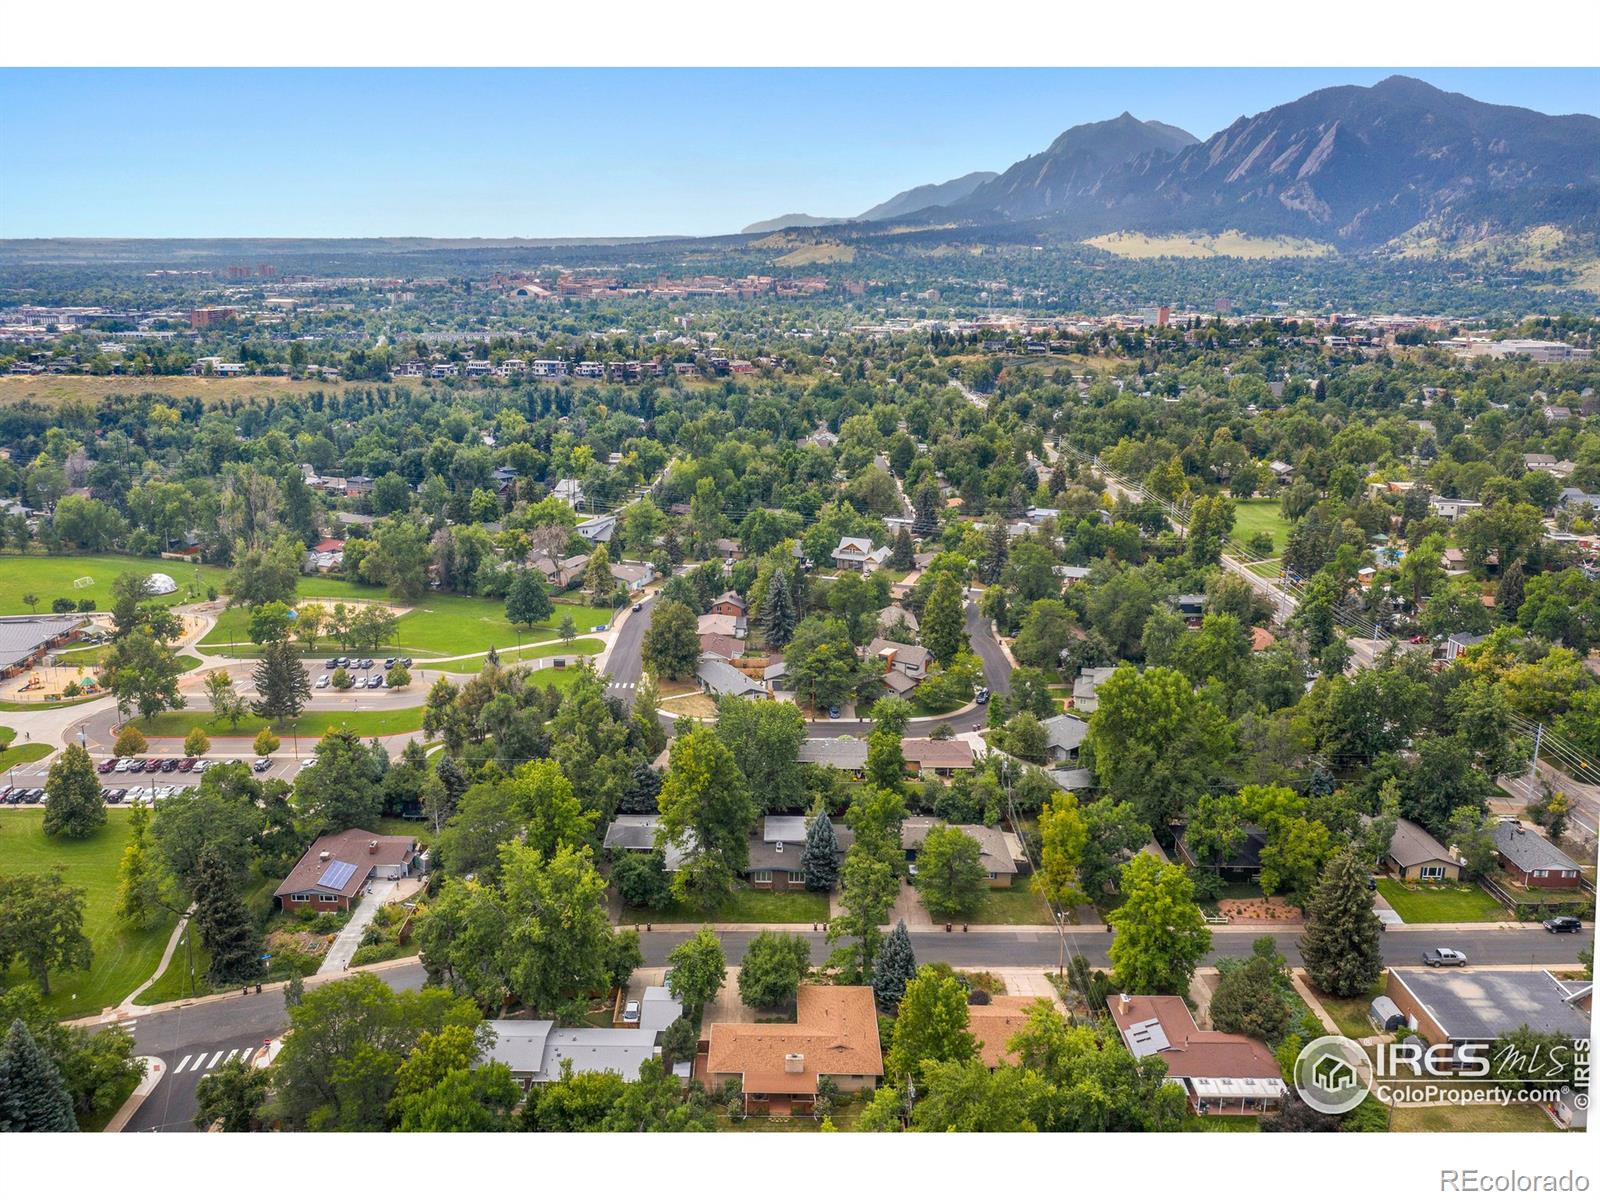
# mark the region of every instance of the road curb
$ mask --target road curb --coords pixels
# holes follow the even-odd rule
[[[128,1098],[113,1116],[104,1128],[104,1133],[120,1133],[166,1074],[166,1065],[163,1059],[153,1056],[142,1056],[139,1060],[144,1066],[144,1075]]]

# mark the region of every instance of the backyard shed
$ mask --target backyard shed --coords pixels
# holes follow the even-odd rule
[[[1369,1017],[1375,1026],[1387,1032],[1407,1027],[1407,1019],[1396,1003],[1385,995],[1380,995],[1373,1000],[1369,1008]]]

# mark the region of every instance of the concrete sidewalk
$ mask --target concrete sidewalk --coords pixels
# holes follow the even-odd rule
[[[339,974],[348,969],[351,959],[359,948],[363,937],[380,908],[391,898],[398,888],[397,882],[392,880],[378,880],[368,885],[350,918],[338,933],[315,974],[319,976]]]

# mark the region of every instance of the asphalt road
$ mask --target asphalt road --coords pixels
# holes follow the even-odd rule
[[[129,1122],[128,1131],[184,1131],[193,1129],[196,1082],[231,1054],[248,1054],[285,1031],[288,1023],[281,991],[235,996],[138,1018],[132,1029],[138,1054],[162,1058],[168,1072]],[[1593,946],[1591,931],[1576,937],[1558,937],[1536,930],[1486,928],[1470,932],[1389,931],[1382,940],[1386,959],[1396,965],[1419,964],[1422,952],[1443,942],[1464,952],[1476,967],[1571,964],[1582,946]],[[960,967],[1011,968],[1054,968],[1062,951],[1054,932],[990,930],[979,933],[918,932],[911,937],[919,961],[944,961]],[[1111,935],[1100,928],[1071,929],[1066,954],[1082,953],[1093,965],[1106,966]],[[1215,929],[1209,962],[1221,957],[1245,958],[1261,930]],[[682,933],[649,932],[640,937],[647,966],[664,966],[667,954],[688,935]],[[426,975],[418,964],[404,963],[373,971],[396,989],[420,987]],[[730,963],[738,963],[755,934],[751,932],[718,933]],[[1300,964],[1296,930],[1274,935],[1280,950],[1291,964]],[[813,961],[820,962],[828,954],[822,933],[804,935],[813,947]]]
[[[605,661],[605,670],[609,678],[608,691],[620,698],[631,707],[634,692],[642,676],[642,639],[649,625],[653,607],[659,593],[653,593],[641,602],[641,610],[636,613],[629,611],[622,616],[616,638]]]

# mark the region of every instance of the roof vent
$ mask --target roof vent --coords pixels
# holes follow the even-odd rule
[[[775,843],[775,853],[782,854],[784,849],[784,843],[780,840]]]
[[[328,850],[322,850],[319,855],[319,862],[325,862],[329,861],[331,854]]]
[[[377,839],[369,840],[368,847],[369,854],[375,855],[378,849],[379,843]]]
[[[784,1071],[788,1074],[801,1074],[804,1070],[804,1053],[792,1052],[784,1054]]]

